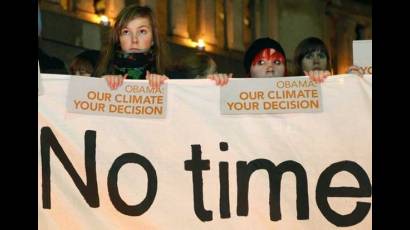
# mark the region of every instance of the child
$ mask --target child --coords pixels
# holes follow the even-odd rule
[[[295,71],[295,75],[299,76],[307,73],[311,71],[331,71],[331,60],[327,49],[324,43],[321,39],[314,37],[309,37],[300,42],[295,50],[294,59]]]
[[[285,53],[281,45],[276,41],[267,37],[261,38],[255,40],[247,50],[244,57],[244,64],[245,70],[249,77],[257,78],[283,77],[287,76],[286,57]],[[305,73],[312,81],[318,83],[323,82],[331,73],[327,71],[309,71]]]
[[[99,55],[100,52],[96,50],[85,50],[76,56],[71,62],[69,68],[69,73],[72,75],[86,76],[90,76],[94,73],[97,61],[98,61]]]
[[[295,75],[309,75],[313,72],[318,71],[322,71],[329,72],[330,76],[331,64],[331,60],[327,47],[321,39],[314,37],[309,37],[300,42],[295,50],[294,59],[295,71]],[[347,73],[355,74],[362,77],[363,76],[359,70],[359,68],[353,65],[349,67]]]
[[[172,79],[199,79],[206,78],[209,74],[213,74],[217,72],[217,67],[215,61],[210,56],[206,54],[201,52],[197,52],[184,57],[175,65],[171,66],[167,71],[167,75]]]
[[[217,73],[217,66],[215,62],[212,58],[213,57],[201,52],[189,55],[181,59],[181,61],[177,64],[168,69],[167,74],[173,79],[210,79],[215,81],[217,85],[223,86],[223,85],[227,84],[229,80],[232,76],[232,74],[225,74]]]
[[[248,77],[257,78],[282,77],[287,76],[286,59],[285,52],[279,43],[272,39],[266,37],[257,39],[252,43],[246,51],[244,57],[244,63],[245,71]]]
[[[123,8],[117,17],[108,41],[107,46],[103,49],[101,58],[96,70],[95,76],[101,76],[106,79],[111,89],[115,89],[122,85],[124,79],[148,79],[150,86],[157,89],[168,77],[155,73],[163,71],[163,57],[156,20],[153,12],[149,7],[133,4]]]

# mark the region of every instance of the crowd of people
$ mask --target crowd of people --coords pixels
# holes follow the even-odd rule
[[[235,77],[232,73],[218,73],[216,62],[206,52],[197,52],[189,55],[172,64],[169,64],[169,55],[161,42],[162,40],[158,32],[158,25],[155,15],[149,7],[133,4],[123,8],[118,15],[109,35],[108,42],[100,51],[94,50],[87,50],[77,55],[71,62],[67,71],[63,62],[57,58],[49,56],[39,48],[39,61],[41,72],[66,74],[99,77],[104,78],[111,89],[115,89],[122,85],[124,79],[147,79],[151,87],[158,88],[168,79],[195,79],[206,78],[214,80],[216,84],[222,86],[228,83],[230,78]],[[285,52],[280,43],[269,37],[263,37],[253,41],[244,54],[243,65],[247,78],[263,78],[297,76],[307,75],[315,83],[322,83],[331,73],[331,58],[325,44],[321,39],[314,37],[309,37],[300,42],[295,50],[293,59],[294,71],[290,75],[287,66]],[[352,65],[348,71],[360,75],[359,69]],[[39,20],[39,36],[41,32],[41,20]]]

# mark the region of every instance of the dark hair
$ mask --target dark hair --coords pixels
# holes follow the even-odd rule
[[[327,69],[330,70],[330,58],[329,53],[324,43],[321,39],[314,37],[308,37],[299,43],[295,50],[294,57],[295,76],[296,75],[304,75],[302,67],[302,59],[308,54],[317,51],[324,52],[327,58]]]
[[[75,57],[70,64],[69,69],[69,73],[72,75],[76,75],[77,70],[78,71],[81,73],[93,74],[94,70],[94,68],[91,62],[87,59],[80,57]]]
[[[204,53],[195,53],[182,58],[180,62],[175,65],[170,67],[166,72],[166,75],[173,79],[184,79],[205,78],[208,74],[216,73],[216,64],[212,58],[208,55]]]
[[[50,56],[42,50],[43,49],[38,48],[38,57],[40,68],[40,72],[43,73],[65,74],[69,74],[66,68],[65,63],[60,59],[59,58]]]
[[[260,38],[255,40],[246,51],[244,57],[244,67],[247,74],[249,74],[252,61],[257,54],[262,50],[268,48],[272,48],[284,55],[285,60],[286,60],[286,56],[284,51],[281,45],[276,41],[270,38],[266,37],[264,38]],[[286,61],[285,63],[285,74],[286,72]]]
[[[71,62],[69,68],[69,73],[73,75],[78,71],[87,73],[91,75],[94,73],[100,53],[99,51],[95,50],[86,50],[74,57],[74,58]]]
[[[96,67],[99,59],[100,53],[100,51],[96,50],[86,50],[80,53],[75,57],[80,58],[82,58],[88,60],[94,69]]]
[[[108,41],[102,50],[101,54],[101,58],[97,67],[95,75],[100,76],[106,74],[110,60],[113,58],[114,53],[116,49],[120,49],[119,40],[120,35],[121,31],[128,23],[136,18],[147,18],[150,22],[152,30],[153,36],[153,40],[154,44],[151,48],[155,57],[155,66],[157,71],[161,73],[164,69],[165,63],[163,63],[163,54],[162,56],[163,49],[161,46],[156,18],[152,10],[147,6],[140,6],[136,4],[132,4],[122,9],[116,18],[116,20],[111,32],[110,32]]]

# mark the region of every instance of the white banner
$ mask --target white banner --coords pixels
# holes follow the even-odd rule
[[[42,77],[41,76],[39,62],[38,63],[38,95],[42,95],[43,93]]]
[[[44,95],[39,96],[38,145],[38,229],[309,229],[372,229],[372,215],[371,181],[372,175],[372,93],[371,78],[363,79],[353,75],[334,76],[321,84],[323,112],[319,113],[220,115],[220,89],[211,80],[168,80],[168,94],[167,115],[165,119],[132,119],[124,117],[99,116],[68,113],[65,109],[69,76],[43,74]]]

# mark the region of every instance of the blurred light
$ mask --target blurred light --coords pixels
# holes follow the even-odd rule
[[[244,20],[244,24],[247,26],[249,26],[249,21],[246,17]]]
[[[220,13],[219,16],[222,21],[224,18],[224,14],[222,13]]]
[[[199,39],[197,45],[197,49],[201,51],[205,50],[205,41],[204,43],[203,39]]]
[[[100,18],[100,23],[105,26],[107,26],[111,23],[110,22],[107,16],[103,15],[101,15]]]

